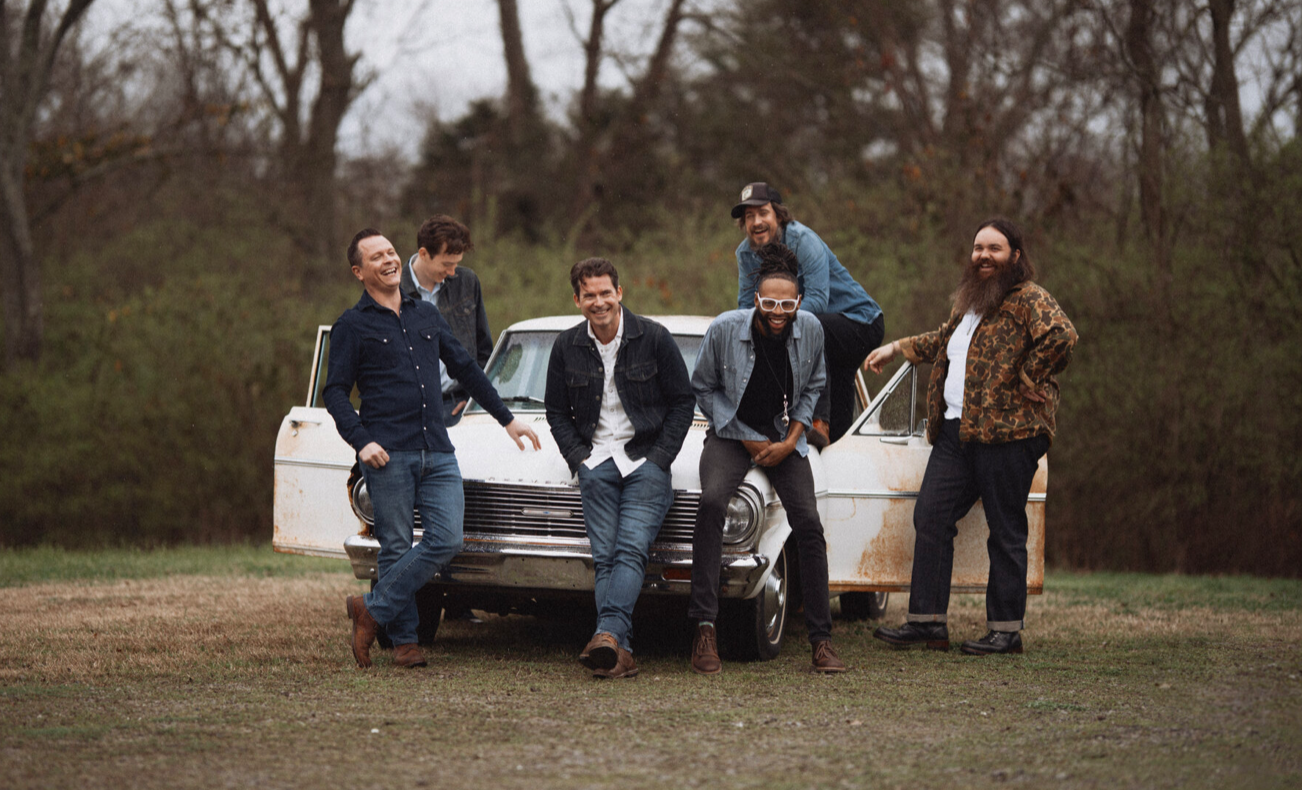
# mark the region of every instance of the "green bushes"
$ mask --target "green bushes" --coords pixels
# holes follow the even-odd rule
[[[67,546],[268,540],[271,528],[274,435],[286,411],[305,397],[315,326],[333,321],[361,292],[341,261],[329,281],[303,285],[297,250],[264,222],[236,211],[230,219],[205,225],[163,218],[110,237],[100,246],[47,262],[47,352],[40,367],[18,368],[0,379],[0,425],[10,449],[0,459],[0,544],[48,543]],[[1174,244],[1170,294],[1163,299],[1146,254],[1134,245],[1118,247],[1113,224],[1081,221],[1067,229],[1028,227],[1041,280],[1062,303],[1081,334],[1077,355],[1063,378],[1059,433],[1052,452],[1047,554],[1054,565],[1089,568],[1297,575],[1302,564],[1299,440],[1302,435],[1302,358],[1297,349],[1301,279],[1289,189],[1302,167],[1286,155],[1261,192],[1271,197],[1260,223],[1261,263],[1246,262],[1228,223],[1215,221],[1225,205],[1189,200],[1185,228]],[[464,261],[481,276],[493,331],[525,318],[574,311],[567,271],[576,260],[595,254],[613,259],[620,271],[627,307],[646,314],[717,313],[735,306],[737,230],[722,212],[655,216],[640,233],[608,238],[601,249],[578,248],[560,239],[537,245],[477,232],[477,249]],[[932,328],[943,319],[966,239],[956,240],[925,222],[863,225],[866,211],[847,202],[806,200],[799,215],[823,235],[886,311],[888,339]],[[387,229],[404,257],[413,252],[414,225]]]

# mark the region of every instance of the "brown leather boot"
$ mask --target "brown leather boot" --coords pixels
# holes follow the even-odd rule
[[[594,677],[611,679],[632,678],[638,674],[638,669],[631,653],[623,648],[617,647],[617,663],[611,668],[594,670]]]
[[[579,656],[580,663],[589,669],[596,670],[608,670],[614,668],[618,662],[618,643],[611,633],[601,632],[594,635]]]
[[[832,647],[830,639],[814,643],[813,647],[812,670],[817,672],[832,673],[847,671],[847,667],[837,656]]]
[[[394,662],[397,666],[410,668],[425,667],[428,663],[419,645],[415,643],[394,646]]]
[[[693,643],[691,659],[691,667],[696,674],[713,675],[721,672],[721,662],[717,650],[717,635],[713,625],[701,624],[698,628],[697,635]]]
[[[368,668],[373,665],[370,656],[370,649],[375,640],[378,629],[378,624],[366,608],[362,596],[347,596],[346,601],[347,614],[352,622],[351,648],[359,668]]]

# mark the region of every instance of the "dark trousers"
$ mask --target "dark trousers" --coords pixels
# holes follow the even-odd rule
[[[835,442],[847,432],[854,418],[855,388],[854,383],[856,373],[869,353],[880,345],[884,337],[884,316],[879,315],[873,322],[865,324],[835,313],[815,314],[824,329],[824,345],[828,382],[815,406],[814,417],[828,422],[830,429],[829,441]]]
[[[694,529],[692,578],[689,617],[696,620],[716,620],[722,563],[722,531],[728,503],[752,465],[751,456],[740,441],[719,438],[711,428],[707,433],[700,461],[702,495]],[[812,473],[808,459],[794,452],[775,467],[762,467],[780,498],[797,542],[806,621],[811,643],[831,639],[831,622],[825,537],[818,513]]]
[[[915,540],[908,619],[917,622],[945,622],[949,598],[957,522],[981,499],[990,531],[987,546],[990,563],[986,600],[988,628],[995,631],[1021,631],[1026,603],[1027,548],[1028,524],[1025,509],[1038,461],[1048,448],[1050,440],[1045,435],[998,444],[959,441],[959,419],[944,420],[930,456],[914,512]]]

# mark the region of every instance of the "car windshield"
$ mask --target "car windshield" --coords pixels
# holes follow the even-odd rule
[[[508,333],[485,372],[503,400],[512,411],[543,411],[547,368],[553,343],[559,331],[526,331]],[[689,373],[693,370],[703,339],[700,335],[675,335],[674,338],[682,354]],[[469,410],[484,411],[478,404],[472,404]]]

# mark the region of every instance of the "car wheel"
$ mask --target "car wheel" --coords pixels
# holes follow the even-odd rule
[[[445,594],[427,586],[417,592],[416,598],[419,620],[417,631],[417,642],[423,646],[429,646],[434,643],[441,621]],[[377,642],[381,649],[393,649],[393,643],[382,627],[377,633]],[[377,581],[371,580],[371,590],[375,587]]]
[[[884,617],[890,593],[882,592],[846,592],[839,596],[842,618],[849,620],[879,620]]]
[[[777,558],[773,568],[760,592],[750,600],[723,600],[719,625],[721,641],[730,658],[734,660],[771,660],[779,655],[789,608],[789,576],[787,572],[787,554],[785,547]]]

